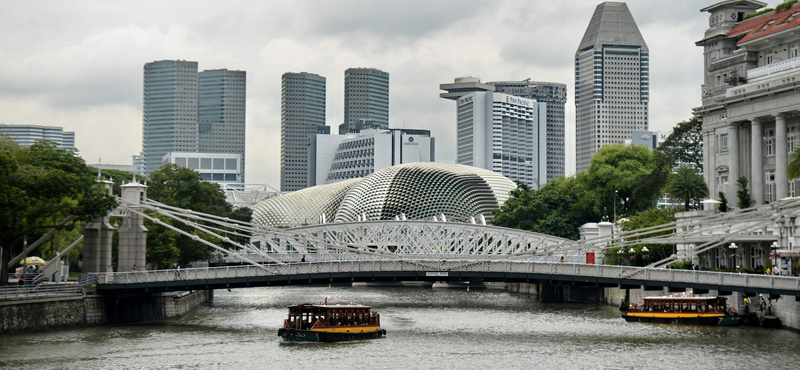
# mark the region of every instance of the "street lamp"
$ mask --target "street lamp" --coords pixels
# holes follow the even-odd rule
[[[772,273],[773,275],[777,275],[779,270],[776,270],[777,266],[777,250],[778,250],[780,246],[777,241],[774,241],[770,246],[771,251],[772,267]]]
[[[737,243],[731,243],[729,247],[732,251],[732,254],[729,256],[731,257],[733,261],[733,265],[734,269],[738,269],[738,267],[736,264],[736,260],[737,254],[736,254],[738,247],[736,244]]]
[[[643,247],[642,250],[642,259],[645,260],[649,260],[649,254],[648,256],[649,250],[647,247]]]
[[[618,255],[618,260],[619,260],[621,265],[624,264],[623,260],[624,248],[620,248],[617,253]]]
[[[635,258],[635,250],[632,248],[630,248],[629,252],[630,254],[630,258],[631,264],[633,267],[633,263]]]
[[[614,212],[613,223],[616,223],[616,201],[618,197],[618,192],[616,189],[615,191],[613,203],[613,208]]]

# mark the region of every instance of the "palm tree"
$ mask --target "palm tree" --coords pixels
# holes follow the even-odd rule
[[[789,162],[787,168],[787,175],[790,180],[797,179],[795,178],[800,178],[800,146],[797,146],[792,152],[789,156]]]
[[[691,199],[698,199],[708,196],[708,188],[702,176],[689,167],[681,167],[674,173],[670,174],[667,183],[666,189],[671,197],[684,200],[685,210],[688,211]]]

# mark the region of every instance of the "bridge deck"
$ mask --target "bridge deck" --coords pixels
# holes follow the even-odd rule
[[[713,290],[728,292],[761,293],[800,297],[800,278],[794,277],[635,267],[528,261],[447,260],[380,260],[308,262],[186,269],[94,274],[98,291],[111,293],[156,292],[265,286],[325,284],[339,282],[398,281],[484,281],[565,283],[580,285],[658,288],[665,287],[678,289]]]

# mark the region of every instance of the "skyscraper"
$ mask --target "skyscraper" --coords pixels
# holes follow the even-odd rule
[[[486,91],[476,91],[465,95],[457,99],[457,164],[467,165],[486,169],[503,175],[513,180],[520,180],[537,190],[544,182],[538,179],[546,179],[546,152],[544,143],[546,130],[545,103],[539,103],[535,100],[523,98],[501,93]]]
[[[144,170],[147,177],[161,166],[163,156],[170,152],[198,152],[198,62],[165,60],[146,63],[144,67],[143,122],[143,142]]]
[[[363,127],[365,123],[374,128],[387,129],[389,124],[389,73],[373,68],[350,68],[345,71],[345,101],[344,122],[339,128],[339,134],[358,133],[359,121]]]
[[[623,142],[635,131],[648,131],[649,79],[649,54],[647,46],[626,4],[621,2],[605,2],[598,5],[593,15],[575,55],[576,154],[576,171],[586,170],[590,164],[591,156],[605,145]]]
[[[306,72],[296,73],[288,72],[282,75],[281,116],[281,191],[295,191],[308,187],[315,175],[312,171],[310,151],[313,136],[317,134],[330,134],[330,127],[325,125],[326,109],[326,81],[325,77]]]
[[[540,103],[546,103],[546,136],[543,142],[546,147],[546,179],[539,179],[541,185],[550,180],[565,175],[565,106],[567,98],[567,88],[565,84],[551,82],[533,81],[527,79],[520,81],[506,81],[488,82],[487,84],[495,86],[497,92],[535,100]]]
[[[241,176],[243,182],[245,175],[245,139],[246,93],[246,72],[223,69],[216,70],[206,70],[199,73],[198,83],[199,87],[198,110],[198,130],[199,140],[198,151],[204,153],[216,153],[239,154],[241,159]]]
[[[60,149],[75,150],[75,133],[70,131],[64,131],[62,127],[33,125],[6,124],[0,123],[0,133],[9,137],[21,146],[26,147],[30,146],[38,140],[47,140],[55,142]]]

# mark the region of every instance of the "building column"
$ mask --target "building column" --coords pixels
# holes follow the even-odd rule
[[[774,115],[776,122],[776,140],[775,144],[776,156],[776,169],[775,173],[776,193],[776,200],[782,199],[788,196],[788,179],[787,175],[788,161],[787,135],[786,118],[784,114],[781,113]]]
[[[761,121],[755,118],[751,120],[751,154],[752,158],[751,167],[751,179],[750,183],[754,201],[754,205],[759,205],[764,204],[764,189],[762,149],[762,128]]]
[[[738,188],[736,183],[739,177],[739,127],[738,123],[734,122],[730,124],[728,131],[728,162],[729,166],[728,187],[728,193],[727,195],[729,200],[732,204],[736,204],[735,196]]]
[[[713,171],[713,165],[710,166],[710,158],[713,154],[713,152],[710,152],[711,148],[709,144],[713,138],[711,132],[703,132],[703,141],[704,145],[703,152],[703,162],[704,166],[703,171],[703,175],[707,185],[710,199],[716,199],[716,195],[714,192]],[[707,204],[704,208],[709,208],[712,204]]]

